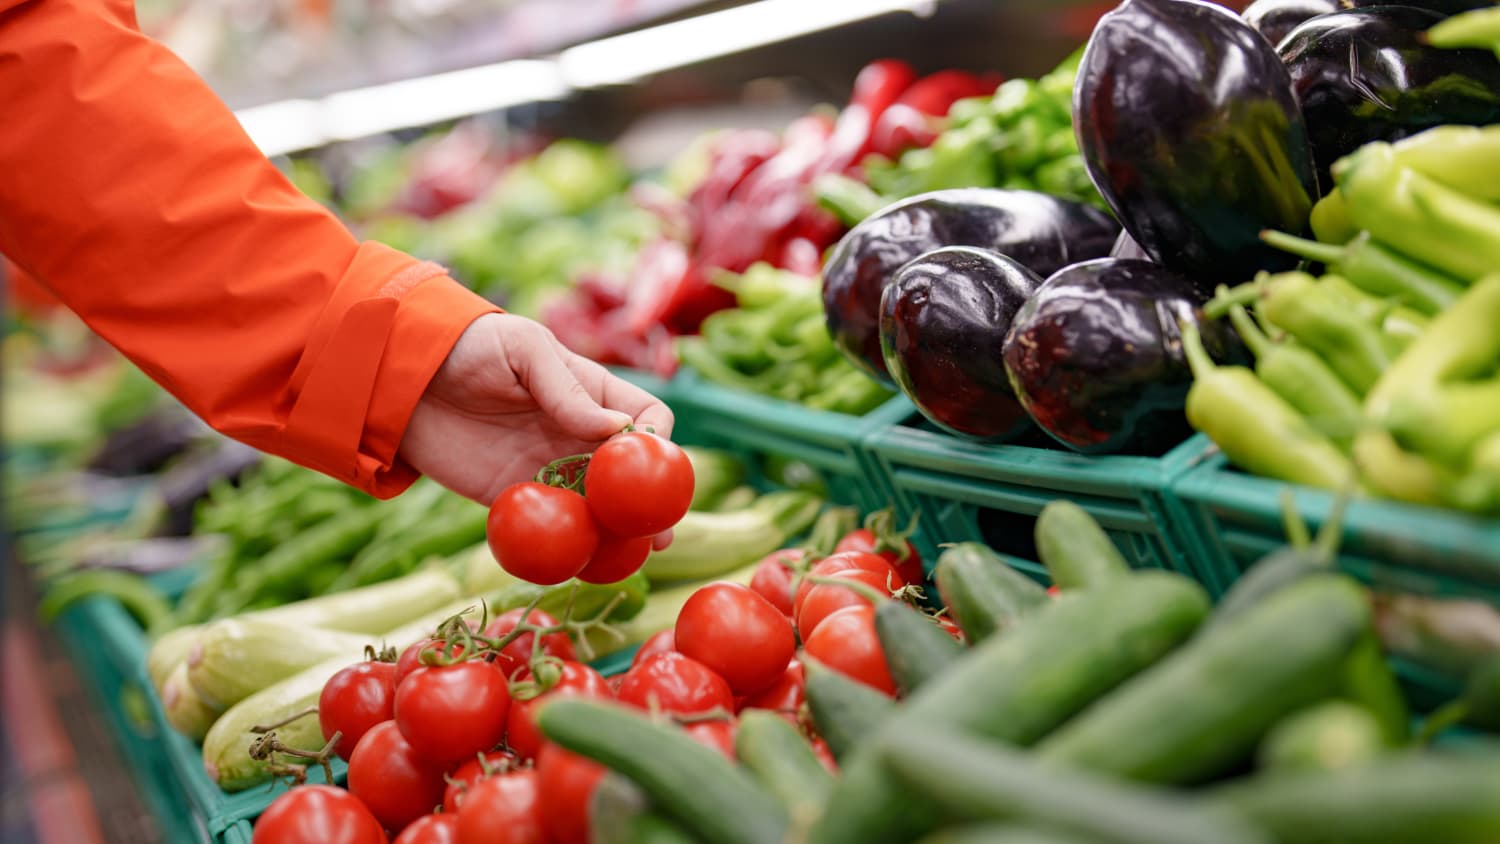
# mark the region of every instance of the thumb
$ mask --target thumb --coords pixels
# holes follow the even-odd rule
[[[552,348],[539,348],[531,355],[527,367],[527,389],[541,410],[570,435],[584,441],[597,441],[605,439],[622,430],[634,421],[627,414],[602,407]]]

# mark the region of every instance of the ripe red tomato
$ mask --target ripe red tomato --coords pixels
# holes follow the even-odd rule
[[[750,588],[769,601],[788,617],[792,614],[793,606],[791,586],[794,574],[792,567],[806,556],[806,552],[800,549],[787,549],[771,553],[757,565],[750,583]]]
[[[443,800],[443,811],[450,814],[456,814],[468,790],[485,777],[485,766],[498,773],[509,769],[516,761],[516,755],[507,751],[491,751],[483,754],[485,764],[481,764],[479,757],[465,761],[449,773]]]
[[[830,668],[894,697],[896,689],[888,669],[883,650],[875,630],[874,620],[875,610],[869,604],[843,608],[824,619],[804,643],[806,653]]]
[[[398,689],[404,679],[419,667],[423,667],[422,653],[430,651],[440,655],[444,649],[444,641],[437,639],[428,639],[408,646],[403,650],[396,663],[393,678],[394,687]],[[457,646],[454,651],[454,657],[462,656],[463,652],[462,646]]]
[[[779,679],[766,689],[745,699],[740,709],[749,708],[762,709],[785,713],[795,714],[805,701],[805,678],[801,663],[792,659]]]
[[[515,629],[525,616],[525,622],[540,627],[558,626],[558,620],[543,610],[534,609],[528,614],[524,608],[515,608],[499,615],[484,628],[483,635],[489,638],[502,638]],[[528,670],[533,653],[535,633],[527,632],[521,634],[503,648],[496,656],[495,664],[507,678],[515,678],[520,670]],[[561,631],[543,635],[541,654],[569,661],[577,659],[572,641],[566,632]]]
[[[397,690],[394,710],[396,723],[402,734],[421,755],[435,762],[452,763],[493,748],[504,738],[510,702],[507,680],[494,665],[481,660],[471,660],[450,665],[419,668],[406,678]]]
[[[830,583],[816,585],[807,595],[796,618],[798,633],[804,643],[820,623],[834,612],[850,606],[870,606],[870,600],[855,590]],[[832,575],[830,579],[858,583],[881,592],[885,591],[886,579],[884,575],[864,570],[855,569],[838,572]]]
[[[545,743],[535,721],[535,714],[547,700],[557,697],[580,697],[600,699],[613,699],[614,694],[604,677],[589,666],[574,662],[565,662],[562,667],[561,677],[555,685],[541,696],[526,700],[514,700],[509,711],[506,738],[507,745],[522,759],[535,759]]]
[[[458,812],[459,844],[549,844],[542,826],[540,794],[535,770],[524,769],[482,780],[469,793]]]
[[[680,611],[675,627],[675,643],[679,652],[698,661],[724,678],[736,694],[747,695],[761,691],[777,681],[795,654],[796,641],[785,615],[768,600],[749,588],[733,582],[717,582],[703,586],[691,595]]]
[[[885,589],[888,581],[891,590],[903,587],[907,584],[889,563],[877,555],[860,552],[848,552],[832,555],[815,563],[799,585],[794,595],[793,606],[793,619],[799,618],[802,605],[808,593],[817,585],[811,578],[816,577],[830,577],[842,571],[863,570],[880,575],[880,587]]]
[[[610,584],[625,579],[640,569],[651,552],[653,540],[652,536],[625,538],[601,532],[598,546],[590,562],[577,576],[582,582],[594,584]]]
[[[541,585],[553,585],[574,577],[589,563],[599,543],[599,532],[585,499],[574,491],[533,482],[511,485],[499,494],[491,506],[487,527],[487,537],[492,553],[505,571],[528,582]]]
[[[384,827],[397,831],[429,812],[442,801],[445,788],[444,769],[430,762],[410,745],[392,720],[381,723],[367,732],[356,748],[349,762],[347,780],[349,791],[363,802]]]
[[[293,788],[276,798],[266,809],[255,823],[252,839],[253,844],[385,844],[387,839],[379,821],[361,801],[348,791],[329,785],[304,785]]]
[[[698,742],[719,751],[732,762],[736,760],[735,743],[737,724],[734,720],[710,720],[694,722],[684,725],[683,729]]]
[[[653,655],[660,653],[676,652],[675,641],[675,631],[670,628],[652,635],[639,647],[633,657],[631,666],[633,667],[640,664]]]
[[[590,840],[589,818],[590,802],[596,788],[607,772],[604,766],[549,743],[541,751],[536,763],[536,769],[540,794],[542,825],[552,844],[587,844]]]
[[[903,561],[901,551],[893,550],[875,551],[878,541],[876,535],[869,529],[861,528],[853,531],[843,537],[835,547],[835,553],[851,551],[871,553],[881,557],[893,565],[906,583],[922,583],[925,579],[925,572],[922,559],[918,551],[909,541],[905,542],[906,557]]]
[[[458,822],[457,817],[451,814],[432,814],[420,818],[404,829],[396,839],[394,844],[459,844]]]
[[[318,704],[318,716],[324,740],[330,740],[335,732],[342,734],[334,752],[347,762],[361,737],[372,727],[393,717],[393,709],[396,666],[391,663],[369,661],[355,664],[341,670],[331,678],[320,693]]]
[[[620,702],[648,711],[654,705],[662,712],[681,714],[698,714],[717,708],[733,711],[733,694],[727,682],[703,664],[676,652],[654,655],[626,672],[617,693]]]
[[[663,532],[675,525],[687,512],[691,503],[694,485],[693,469],[687,454],[670,440],[642,431],[632,431],[614,437],[599,447],[591,457],[584,480],[585,498],[598,524],[611,533],[624,537],[649,537]]]

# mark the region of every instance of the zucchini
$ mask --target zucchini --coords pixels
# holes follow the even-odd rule
[[[1010,823],[979,823],[942,829],[923,838],[918,844],[1099,844],[1099,839],[1081,837],[1035,826],[1026,826]]]
[[[980,543],[959,543],[945,550],[935,564],[934,578],[940,596],[971,645],[977,644],[995,633],[1012,625],[1016,619],[1048,603],[1049,599],[1043,587],[1025,575],[1013,569],[995,552]]]
[[[941,676],[919,689],[879,730],[881,735],[916,729],[929,722],[941,722],[956,730],[1022,746],[1032,744],[1106,692],[1150,665],[1188,638],[1209,613],[1210,601],[1201,586],[1186,578],[1158,570],[1127,577],[1105,589],[1076,591],[1049,602],[1009,635],[987,639]],[[933,828],[935,819],[928,804],[911,796],[885,772],[874,755],[860,747],[841,768],[841,775],[823,817],[812,829],[808,844],[880,844],[910,840]],[[808,694],[811,701],[813,672],[808,668]]]
[[[1500,757],[1492,750],[1466,754],[1413,753],[1390,755],[1361,766],[1336,771],[1262,775],[1216,788],[1209,799],[1234,809],[1274,835],[1281,844],[1432,844],[1492,844],[1500,839]]]
[[[184,663],[196,642],[202,628],[196,625],[173,629],[163,634],[154,641],[147,653],[146,666],[148,677],[153,687],[160,693],[164,687],[167,679],[175,670],[179,664]]]
[[[803,654],[801,658],[804,672],[806,701],[818,733],[825,741],[836,760],[842,762],[864,741],[875,734],[882,722],[896,710],[897,705],[890,697],[864,684],[849,678]]]
[[[820,812],[832,787],[833,777],[818,758],[801,732],[781,716],[764,710],[748,709],[740,715],[735,740],[736,759],[785,807],[794,827],[805,828]]]
[[[1044,741],[1037,751],[1048,761],[1154,782],[1189,783],[1220,773],[1247,756],[1268,729],[1282,717],[1337,692],[1343,660],[1370,624],[1369,605],[1359,585],[1340,575],[1318,575],[1282,590],[1204,635],[1096,704]]]
[[[690,509],[697,511],[715,510],[726,495],[741,485],[746,477],[746,467],[739,458],[728,452],[691,446],[682,446],[693,468],[694,486]]]
[[[203,701],[222,710],[259,691],[320,662],[336,658],[357,662],[371,639],[369,635],[298,627],[251,618],[225,620],[208,624],[197,637],[186,660],[188,678]]]
[[[877,748],[883,765],[918,799],[934,804],[945,817],[960,821],[1016,820],[1038,823],[1105,844],[1270,844],[1270,840],[1226,808],[1205,806],[1175,793],[1115,781],[1083,772],[1050,768],[1031,754],[961,734],[930,728],[883,735]]]
[[[608,771],[593,790],[588,803],[590,844],[631,844],[632,827],[638,817],[649,809],[649,802],[642,791],[627,779],[616,772]]]
[[[822,501],[809,493],[784,491],[767,494],[745,509],[726,512],[689,512],[673,527],[673,545],[649,556],[642,569],[653,583],[711,578],[747,565],[783,547],[788,539],[806,530],[817,516]]]
[[[440,566],[432,566],[397,579],[336,594],[309,599],[238,616],[262,621],[364,634],[381,634],[421,617],[440,607],[460,599],[465,593],[456,579]],[[474,594],[491,589],[480,588],[468,592]]]
[[[943,671],[964,653],[964,648],[931,619],[909,605],[897,600],[886,600],[876,608],[874,624],[893,680],[903,693],[908,694]]]
[[[1294,771],[1330,771],[1362,764],[1386,751],[1382,726],[1366,708],[1341,700],[1334,700],[1317,705],[1293,714],[1276,724],[1261,743],[1258,754],[1260,767],[1273,772]]]
[[[1123,556],[1095,519],[1077,503],[1059,499],[1051,502],[1044,507],[1035,524],[1034,535],[1037,551],[1053,582],[1060,590],[1073,589],[1100,584],[1112,578],[1130,573],[1131,569]]]
[[[569,750],[592,759],[626,776],[646,793],[653,804],[697,838],[717,844],[781,844],[788,828],[788,816],[779,802],[744,771],[715,750],[701,744],[677,727],[656,721],[620,705],[576,698],[562,698],[547,704],[537,715],[544,736]]]
[[[186,663],[179,663],[164,682],[161,691],[162,706],[167,722],[178,732],[195,741],[201,741],[223,711],[208,704],[199,696],[189,681]]]

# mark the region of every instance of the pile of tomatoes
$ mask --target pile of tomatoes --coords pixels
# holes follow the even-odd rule
[[[637,571],[650,553],[656,536],[670,529],[686,514],[692,501],[694,478],[691,462],[683,449],[663,437],[644,431],[628,431],[610,439],[588,457],[570,458],[545,468],[537,481],[515,484],[502,491],[491,505],[487,531],[488,544],[500,565],[509,573],[534,584],[553,585],[575,577],[587,583],[604,584],[618,582]],[[587,462],[578,493],[579,478],[557,470],[562,464]]]

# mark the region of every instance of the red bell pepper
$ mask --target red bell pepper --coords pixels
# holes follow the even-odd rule
[[[960,70],[942,70],[924,77],[913,84],[898,98],[897,103],[911,107],[925,114],[938,117],[945,116],[955,101],[962,99],[993,94],[1004,80],[1003,76],[993,73],[978,75]]]
[[[886,59],[872,62],[864,67],[855,78],[849,106],[862,107],[872,120],[877,119],[884,110],[899,99],[917,78],[915,71],[908,63],[900,60]]]

